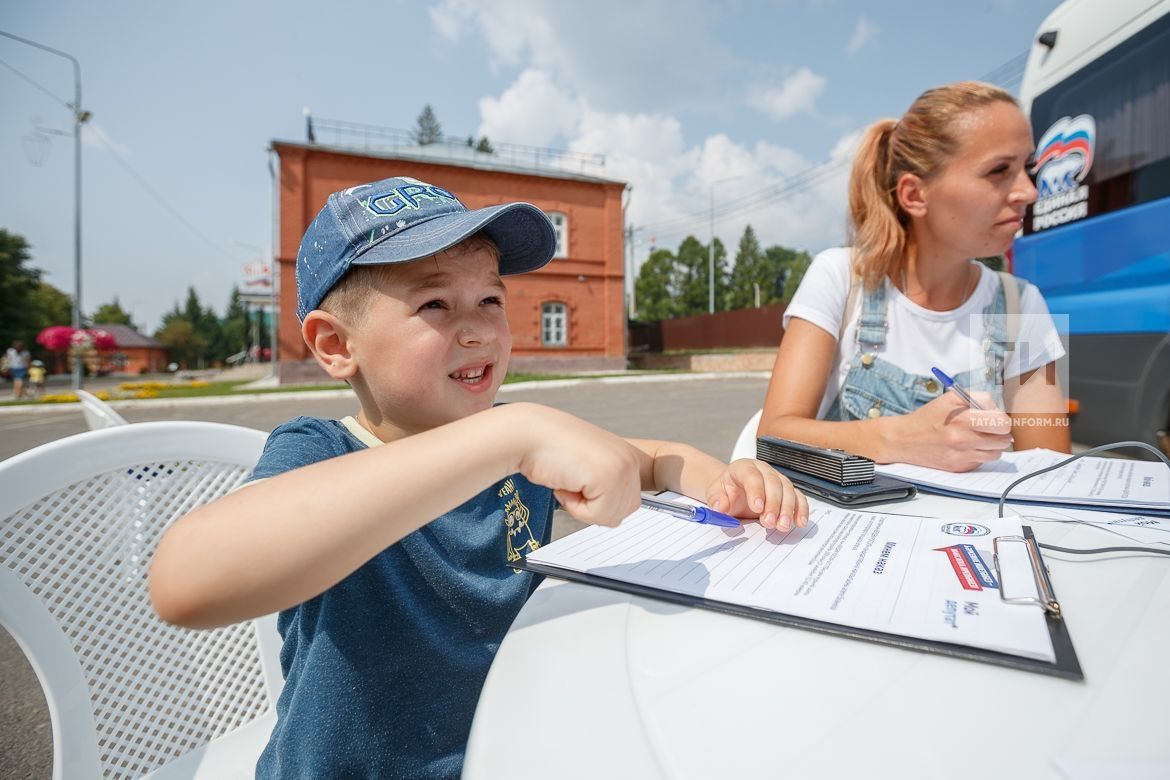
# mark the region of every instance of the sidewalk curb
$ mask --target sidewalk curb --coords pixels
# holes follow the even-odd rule
[[[237,395],[208,396],[170,399],[133,399],[108,401],[109,406],[115,409],[140,409],[144,408],[169,409],[191,406],[202,406],[287,400],[307,395],[316,399],[354,398],[353,390],[347,388],[327,391],[305,390],[270,393],[241,393]],[[510,392],[543,388],[554,389],[574,386],[588,382],[604,384],[693,381],[715,379],[756,378],[768,378],[770,371],[739,371],[735,372],[708,372],[654,375],[642,374],[627,376],[589,377],[542,381],[538,380],[509,384],[501,387],[499,394],[504,395]],[[41,414],[76,410],[79,405],[75,402],[68,403],[0,407],[0,416],[20,414]]]
[[[659,375],[641,374],[630,376],[616,376],[559,380],[521,382],[502,386],[499,392],[503,393],[513,390],[526,390],[542,387],[553,388],[573,386],[585,382],[594,382],[602,384],[618,384],[656,382],[688,381],[726,378],[769,378],[770,371],[738,371],[736,372],[703,372]]]

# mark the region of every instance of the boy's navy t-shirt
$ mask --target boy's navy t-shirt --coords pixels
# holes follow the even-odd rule
[[[277,705],[277,724],[257,766],[257,778],[458,777],[478,697],[490,664],[510,624],[537,583],[533,575],[513,569],[509,564],[550,540],[554,500],[550,491],[515,474],[393,544],[325,593],[279,614],[278,626],[284,641],[280,659],[286,682]],[[299,417],[273,430],[252,479],[264,478],[381,443],[351,417],[341,421]],[[345,513],[347,495],[337,495],[337,514]]]

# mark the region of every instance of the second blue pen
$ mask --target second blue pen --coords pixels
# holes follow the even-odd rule
[[[983,410],[983,407],[975,401],[967,391],[954,382],[952,378],[936,367],[932,367],[931,371],[946,389],[951,389],[958,395],[972,408],[978,410]]]

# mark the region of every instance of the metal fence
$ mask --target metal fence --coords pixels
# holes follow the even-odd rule
[[[491,151],[476,150],[477,141],[471,137],[463,138],[445,136],[434,142],[420,144],[414,132],[406,130],[351,122],[309,117],[306,126],[309,141],[335,147],[358,149],[367,152],[389,151],[408,152],[413,156],[433,157],[437,160],[492,164],[527,169],[543,169],[597,176],[604,175],[605,155],[497,142],[490,142]]]

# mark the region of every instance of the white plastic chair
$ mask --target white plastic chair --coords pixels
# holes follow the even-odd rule
[[[96,430],[104,428],[129,424],[126,420],[108,404],[92,394],[81,389],[74,390],[80,401],[85,419],[89,430]]]
[[[0,462],[0,623],[13,635],[34,668],[46,696],[53,728],[53,778],[254,777],[254,766],[275,722],[275,703],[283,683],[279,665],[279,642],[274,615],[212,631],[190,631],[165,624],[154,613],[147,594],[147,570],[160,535],[171,522],[195,507],[227,493],[249,475],[262,450],[266,434],[249,428],[201,422],[150,422],[86,432],[47,444]]]
[[[756,458],[756,447],[757,431],[762,415],[762,408],[749,419],[740,433],[735,443],[729,461],[743,458]]]

